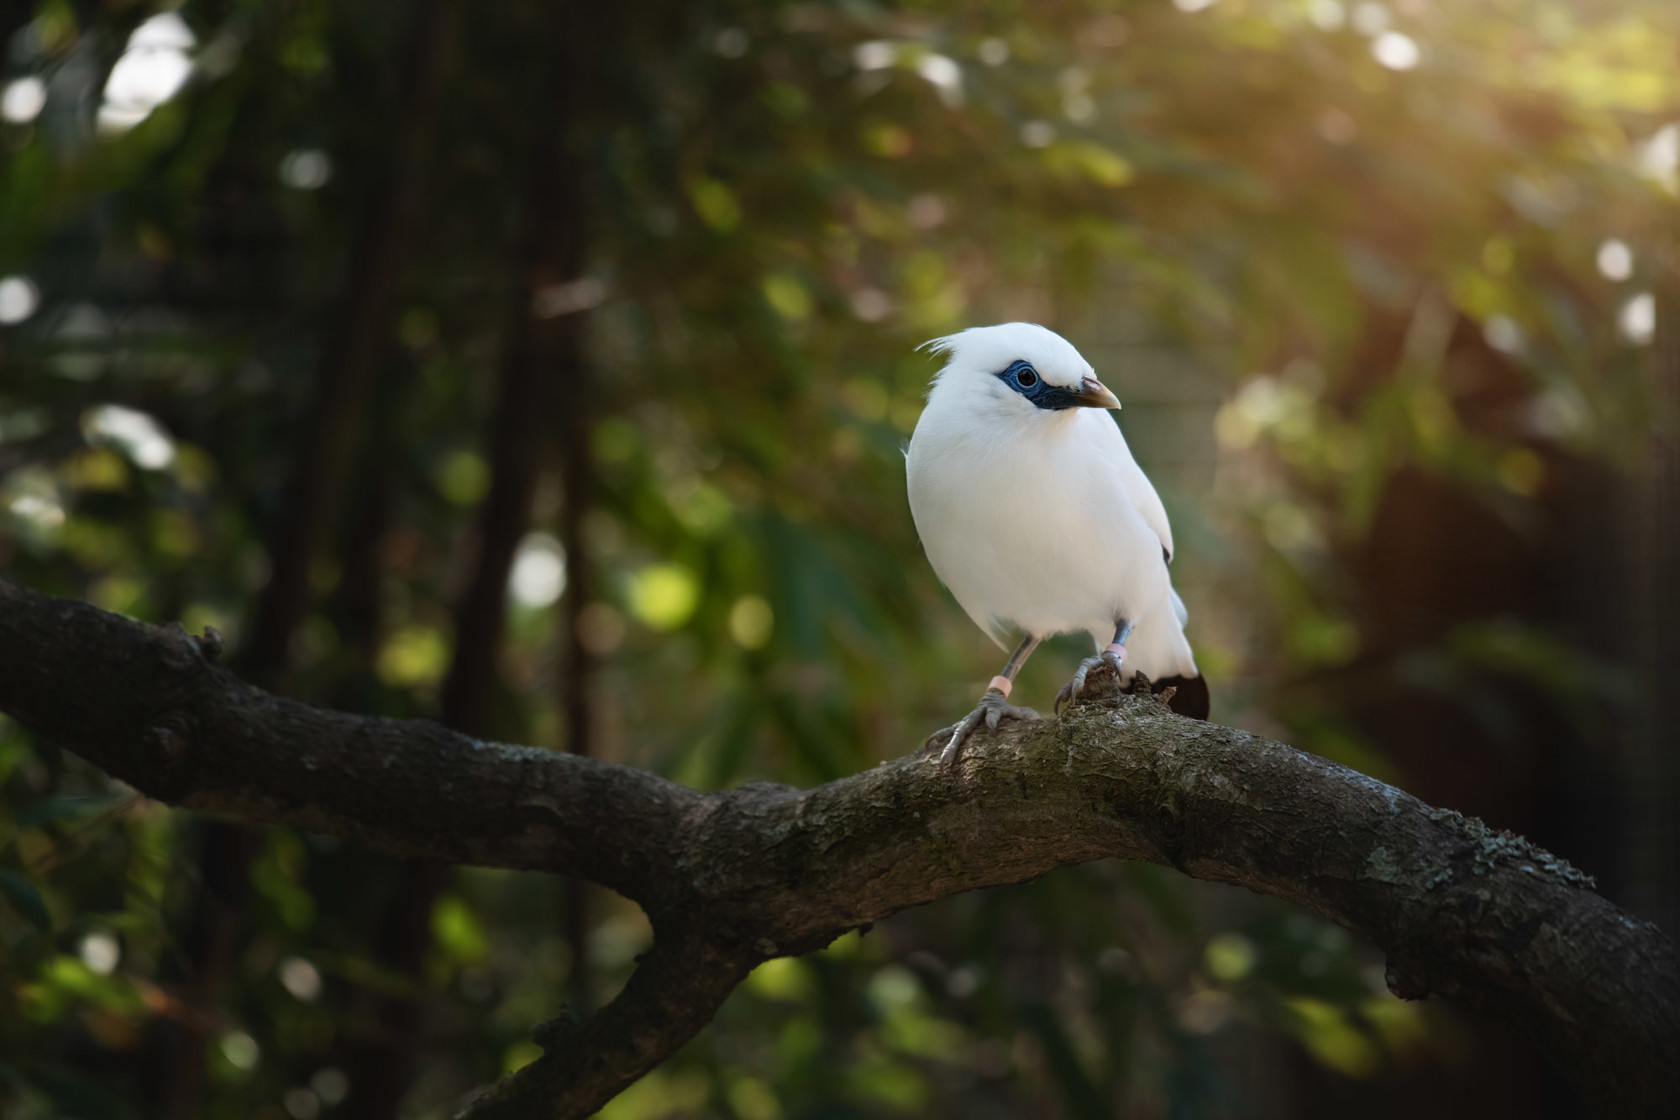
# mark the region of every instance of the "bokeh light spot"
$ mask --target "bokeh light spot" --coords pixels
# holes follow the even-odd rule
[[[1323,1065],[1351,1077],[1363,1077],[1374,1071],[1380,1060],[1375,1044],[1350,1021],[1341,1009],[1325,1001],[1304,996],[1285,999],[1284,1004],[1293,1016],[1292,1028],[1308,1052]]]
[[[340,1103],[348,1093],[350,1079],[342,1069],[330,1066],[321,1068],[310,1078],[309,1086],[324,1103],[330,1106]]]
[[[772,273],[763,279],[762,286],[766,298],[774,310],[784,318],[793,321],[804,320],[811,315],[813,308],[811,297],[799,280],[785,273]]]
[[[1358,33],[1370,37],[1375,37],[1388,30],[1392,24],[1392,15],[1387,6],[1375,0],[1362,0],[1353,7],[1351,19],[1352,26]]]
[[[88,933],[81,940],[78,950],[78,955],[90,971],[102,976],[111,974],[120,962],[121,952],[117,938],[108,931],[97,930]]]
[[[46,86],[39,77],[28,76],[8,82],[0,96],[0,117],[13,124],[26,124],[34,120],[44,108],[46,101]]]
[[[396,630],[388,637],[377,658],[376,669],[381,680],[394,687],[409,687],[434,683],[441,678],[447,663],[449,643],[441,632],[433,628],[418,626],[406,626]]]
[[[1609,280],[1619,282],[1630,278],[1633,270],[1634,257],[1631,249],[1623,240],[1613,238],[1605,240],[1599,247],[1596,256],[1596,265],[1600,274]]]
[[[733,192],[724,184],[714,179],[700,179],[689,185],[690,200],[702,222],[717,233],[728,233],[739,225],[741,218],[741,210]]]
[[[333,170],[332,160],[325,151],[314,148],[293,150],[282,158],[278,170],[279,178],[283,184],[295,190],[308,191],[319,189],[330,180]]]
[[[1215,936],[1208,941],[1204,951],[1204,962],[1210,974],[1221,981],[1232,983],[1242,980],[1251,972],[1258,959],[1258,952],[1253,942],[1247,937],[1238,933],[1223,933]]]
[[[655,630],[667,631],[677,629],[689,620],[699,603],[699,585],[693,573],[682,565],[667,563],[647,566],[632,576],[629,583],[629,603],[632,613],[646,625]]]
[[[549,533],[534,532],[527,535],[520,544],[510,573],[509,586],[514,599],[525,608],[539,609],[551,605],[560,598],[566,585],[565,554],[560,542]]]
[[[917,73],[938,90],[940,96],[947,105],[954,106],[961,103],[963,95],[962,78],[960,66],[948,56],[936,53],[927,53],[917,61]]]
[[[853,311],[860,320],[867,322],[878,322],[888,317],[893,311],[893,301],[887,293],[875,287],[865,287],[852,293],[851,300]]]
[[[196,46],[196,37],[175,12],[164,12],[148,18],[130,36],[125,52],[119,58],[108,76],[97,118],[100,131],[109,134],[125,132],[142,122],[154,109],[174,96],[190,76],[193,65],[186,52]]]
[[[861,70],[868,71],[884,69],[893,65],[896,60],[896,48],[892,42],[881,40],[872,40],[857,44],[853,51],[853,63]]]
[[[1411,37],[1396,31],[1385,31],[1374,40],[1371,47],[1372,54],[1378,63],[1391,70],[1400,71],[1410,70],[1417,66],[1421,58],[1421,51],[1418,45]]]
[[[446,455],[439,463],[435,473],[435,479],[441,494],[454,504],[465,506],[475,505],[487,492],[490,480],[490,472],[482,457],[473,451],[457,450]]]
[[[34,314],[40,303],[39,289],[29,277],[20,275],[11,275],[0,279],[0,324],[11,325],[25,321]]]
[[[158,422],[148,414],[122,405],[106,404],[93,407],[83,414],[82,431],[90,443],[110,443],[120,448],[136,466],[149,470],[161,470],[174,462],[176,455],[175,443]]]
[[[295,1120],[317,1120],[321,1112],[321,1102],[309,1088],[299,1086],[288,1089],[282,1096],[282,1103],[288,1115]]]
[[[1526,344],[1525,334],[1520,325],[1508,316],[1502,315],[1493,315],[1483,324],[1483,337],[1490,347],[1503,353],[1515,355],[1521,353]]]
[[[278,966],[278,976],[283,987],[295,998],[303,1002],[312,1002],[319,997],[322,989],[322,978],[315,966],[301,957],[294,956],[283,959]]]
[[[1050,122],[1042,120],[1031,120],[1022,124],[1020,131],[1020,137],[1023,144],[1030,148],[1045,148],[1053,142],[1056,134],[1054,126]]]
[[[1308,8],[1308,17],[1315,27],[1327,31],[1341,29],[1347,22],[1347,11],[1339,0],[1312,0]]]
[[[735,59],[745,56],[750,45],[750,38],[745,30],[735,27],[728,27],[717,30],[712,40],[712,49],[718,56],[729,59]]]
[[[223,1035],[220,1041],[221,1052],[228,1062],[237,1070],[247,1072],[256,1068],[261,1056],[261,1050],[255,1039],[244,1031],[234,1031]]]
[[[774,628],[774,617],[772,609],[767,601],[756,595],[744,595],[731,606],[728,623],[731,636],[743,649],[754,650],[761,648],[768,643]]]
[[[1653,293],[1647,291],[1636,294],[1624,303],[1618,317],[1618,327],[1621,337],[1627,342],[1634,345],[1648,345],[1654,337],[1656,322],[1656,307]]]
[[[1545,477],[1545,465],[1541,457],[1533,451],[1526,448],[1516,448],[1504,452],[1499,458],[1497,472],[1502,485],[1511,492],[1532,498],[1539,493]]]

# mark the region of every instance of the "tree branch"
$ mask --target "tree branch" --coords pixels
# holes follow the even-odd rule
[[[242,682],[210,657],[205,642],[178,630],[146,626],[83,604],[50,598],[0,580],[0,710],[154,798],[180,806],[351,838],[396,855],[497,867],[577,872],[648,906],[673,887],[669,853],[684,846],[685,823],[703,812],[709,798],[650,773],[530,748],[485,743],[424,720],[395,720],[338,713],[267,694]],[[637,835],[616,836],[632,824]]]
[[[585,1023],[564,1019],[544,1023],[533,1033],[545,1056],[468,1099],[456,1120],[529,1120],[536,1117],[588,1117],[625,1088],[668,1058],[705,1026],[732,991],[764,957],[744,951],[702,927],[656,928],[656,939],[619,995]]]
[[[1347,769],[1238,730],[1178,718],[1152,699],[1117,696],[977,741],[953,771],[915,754],[807,791],[761,783],[707,796],[630,767],[472,740],[423,721],[388,721],[329,712],[266,695],[209,662],[197,640],[0,582],[0,709],[160,800],[354,838],[406,855],[578,874],[640,901],[655,925],[655,946],[619,997],[584,1025],[544,1032],[545,1056],[463,1108],[469,1118],[586,1116],[697,1033],[737,982],[763,959],[812,951],[847,930],[962,891],[1028,880],[1063,866],[1109,857],[1144,860],[1288,899],[1374,942],[1388,952],[1390,987],[1409,999],[1439,993],[1529,1034],[1610,1115],[1665,1115],[1680,1085],[1680,957],[1670,939],[1594,894],[1588,877],[1542,850]]]

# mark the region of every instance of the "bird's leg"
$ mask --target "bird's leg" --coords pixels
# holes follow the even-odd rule
[[[1060,707],[1079,698],[1086,686],[1088,676],[1093,670],[1104,668],[1113,673],[1118,684],[1126,652],[1124,647],[1134,628],[1132,623],[1122,619],[1117,622],[1114,640],[1099,654],[1083,659],[1073,677],[1059,692],[1055,701],[1055,712],[1059,715]]]
[[[995,730],[1002,719],[1040,719],[1037,711],[1009,704],[1007,698],[1013,686],[1014,678],[1030,654],[1042,639],[1029,634],[1025,637],[1009,659],[1001,673],[993,678],[976,708],[959,723],[940,755],[941,765],[950,765],[957,757],[963,741],[984,721],[989,730]]]

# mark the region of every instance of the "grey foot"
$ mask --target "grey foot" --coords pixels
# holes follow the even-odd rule
[[[1036,720],[1040,718],[1038,713],[1032,709],[1011,705],[1002,692],[996,689],[988,689],[975,709],[958,724],[940,755],[940,764],[948,766],[955,761],[965,740],[983,721],[989,730],[995,731],[1002,719]]]
[[[1083,694],[1090,674],[1100,669],[1113,674],[1116,681],[1119,682],[1122,662],[1120,657],[1108,650],[1081,661],[1073,677],[1059,692],[1055,701],[1055,710],[1057,715],[1064,704],[1071,704]]]

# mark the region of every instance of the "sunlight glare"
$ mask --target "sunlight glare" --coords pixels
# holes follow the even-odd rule
[[[1639,292],[1624,303],[1618,317],[1618,328],[1623,339],[1634,346],[1648,345],[1654,337],[1656,322],[1655,298],[1652,292]]]
[[[8,83],[0,97],[0,114],[6,121],[16,124],[26,124],[34,120],[42,111],[46,102],[46,86],[39,77],[27,76]]]
[[[566,586],[565,553],[558,539],[548,533],[534,532],[527,535],[521,543],[510,573],[509,586],[514,599],[522,606],[533,609],[545,608],[558,601]]]
[[[176,456],[175,442],[155,419],[147,413],[118,404],[106,404],[93,407],[83,414],[82,426],[84,434],[90,443],[111,443],[120,447],[135,465],[148,470],[161,470],[173,463]]]
[[[1639,171],[1645,176],[1658,182],[1671,191],[1680,190],[1680,123],[1671,123],[1658,130],[1649,140],[1638,146],[1636,160]]]
[[[1597,251],[1596,264],[1599,271],[1606,279],[1617,282],[1626,280],[1631,276],[1633,268],[1633,254],[1630,247],[1621,239],[1612,238],[1604,241]]]
[[[0,279],[0,325],[11,325],[25,321],[34,314],[40,303],[39,289],[29,277],[20,275],[11,275]]]
[[[1372,55],[1378,63],[1391,70],[1403,71],[1413,69],[1420,62],[1421,53],[1417,44],[1411,37],[1396,31],[1385,31],[1374,39],[1371,46]]]
[[[78,955],[91,972],[102,976],[109,975],[114,971],[121,959],[120,945],[115,936],[103,930],[88,932],[82,939],[78,948]]]
[[[955,106],[961,102],[963,94],[961,69],[958,64],[948,56],[936,53],[928,53],[917,62],[917,73],[937,89],[942,100],[949,106]]]
[[[107,80],[97,120],[100,131],[107,134],[122,133],[139,124],[158,106],[171,98],[186,82],[193,65],[186,52],[196,46],[196,38],[179,16],[172,12],[164,12],[147,19],[131,34],[126,50],[113,67]]]

